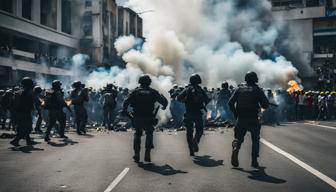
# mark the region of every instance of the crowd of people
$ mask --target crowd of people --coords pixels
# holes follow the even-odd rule
[[[62,57],[62,58],[51,55],[45,52],[34,52],[34,56],[33,58],[21,57],[20,59],[26,60],[32,62],[40,64],[44,64],[48,66],[55,67],[70,68],[72,62],[70,57]],[[0,56],[5,57],[10,57],[14,56],[13,51],[14,48],[9,45],[3,44],[5,45],[0,45]]]
[[[35,100],[34,105],[36,110],[33,115],[34,125],[34,131],[37,133],[42,133],[42,127],[46,128],[45,132],[47,141],[53,126],[63,137],[65,128],[76,127],[77,134],[85,134],[87,127],[104,127],[110,130],[125,130],[132,127],[132,123],[129,118],[122,115],[122,105],[130,91],[126,88],[118,87],[112,84],[107,84],[105,88],[97,90],[85,87],[81,82],[77,81],[72,84],[72,89],[63,90],[61,81],[54,81],[50,89],[43,89],[36,84],[33,90]],[[274,125],[289,121],[308,120],[336,120],[336,92],[324,91],[326,92],[310,91],[299,91],[288,92],[284,90],[267,90],[263,89],[271,105],[268,109],[259,113],[259,117],[262,123]],[[220,88],[211,88],[203,87],[204,91],[211,100],[207,106],[204,106],[204,121],[206,126],[214,122],[222,122],[226,123],[232,127],[235,123],[235,118],[233,113],[229,109],[228,102],[236,87],[230,86],[227,82],[223,82]],[[21,86],[14,87],[0,90],[0,120],[2,129],[9,129],[16,130],[16,123],[15,98],[16,92],[20,91]],[[188,86],[183,86],[174,85],[169,92],[170,98],[169,106],[171,117],[169,121],[162,124],[162,127],[169,128],[183,128],[183,116],[185,113],[185,105],[177,99],[178,95],[184,91]],[[55,92],[59,91],[58,101],[53,101]],[[56,111],[53,119],[49,115]],[[70,109],[63,111],[63,107]],[[58,119],[58,123],[54,122]]]

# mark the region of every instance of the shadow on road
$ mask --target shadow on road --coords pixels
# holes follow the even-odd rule
[[[51,146],[56,147],[64,147],[68,145],[74,145],[78,143],[77,141],[74,141],[70,139],[64,139],[60,141],[62,142],[61,143],[57,143],[50,141],[47,143]]]
[[[212,159],[212,157],[207,155],[205,156],[196,156],[193,161],[194,161],[194,163],[200,166],[207,167],[211,167],[224,166],[223,162],[225,161],[223,160],[216,160]]]
[[[251,174],[251,175],[247,177],[254,180],[257,180],[263,182],[278,184],[286,183],[287,181],[282,179],[271,176],[266,174],[265,171],[266,168],[264,167],[260,167],[256,170],[252,170],[248,171],[241,168],[234,168],[232,169],[236,170]]]
[[[94,135],[86,133],[87,134],[80,135],[83,137],[89,138],[93,138],[94,136]]]
[[[20,151],[24,153],[32,153],[34,151],[44,151],[44,149],[38,148],[33,147],[35,146],[29,145],[28,146],[16,147],[11,148],[12,151]]]
[[[168,176],[178,174],[185,174],[189,172],[179,170],[175,170],[174,168],[167,164],[160,166],[152,163],[146,164],[145,164],[141,162],[137,164],[139,165],[138,166],[144,169],[144,170],[160,174],[166,176]]]

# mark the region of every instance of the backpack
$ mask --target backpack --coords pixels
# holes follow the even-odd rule
[[[47,90],[49,91],[46,91],[46,94],[44,104],[44,108],[47,109],[51,109],[53,106],[55,98],[55,91],[51,90]]]
[[[203,90],[200,88],[195,87],[191,86],[192,87],[189,87],[187,95],[186,100],[189,104],[195,106],[199,106],[203,107],[204,101],[204,97]]]
[[[21,106],[22,108],[22,102],[23,104],[22,100],[23,90],[19,90],[15,92],[14,91],[13,101],[12,105],[14,110],[16,111],[20,110]]]
[[[28,92],[25,92],[22,88],[21,90],[15,91],[14,94],[12,102],[12,106],[14,111],[19,112],[28,112],[32,110],[33,108],[33,97],[32,93]]]
[[[104,105],[107,106],[105,105],[110,106],[115,106],[116,103],[115,98],[116,98],[114,94],[110,92],[108,92],[103,95],[104,99]]]

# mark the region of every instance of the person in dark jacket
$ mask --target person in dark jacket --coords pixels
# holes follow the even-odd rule
[[[133,110],[133,114],[128,116],[131,116],[133,118],[134,126],[136,131],[134,135],[134,154],[133,158],[137,163],[140,158],[140,151],[141,137],[144,129],[146,133],[146,143],[145,148],[146,148],[144,161],[150,162],[151,158],[150,154],[153,147],[154,147],[153,142],[153,137],[154,127],[156,123],[155,117],[156,115],[154,111],[155,103],[159,102],[162,106],[162,110],[165,110],[168,104],[167,99],[157,91],[154,89],[150,88],[151,82],[151,78],[147,75],[142,75],[139,80],[140,87],[136,88],[133,92],[132,91],[124,102],[123,107],[123,114],[129,114],[128,109],[129,105]]]
[[[190,83],[185,90],[181,92],[178,96],[178,101],[183,102],[185,106],[186,111],[184,115],[184,125],[185,123],[187,133],[186,133],[189,150],[191,156],[194,156],[194,153],[199,151],[198,145],[203,134],[204,125],[203,118],[203,111],[207,112],[206,107],[210,100],[205,91],[199,86],[202,82],[201,77],[197,74],[195,74],[190,77]],[[196,129],[195,137],[194,134],[194,125]]]
[[[14,146],[19,146],[19,141],[22,139],[26,139],[26,144],[29,145],[35,144],[33,143],[30,137],[30,134],[32,130],[32,112],[34,108],[34,99],[33,90],[34,84],[32,79],[28,77],[26,77],[22,79],[21,84],[23,88],[19,90],[14,93],[14,98],[13,105],[16,116],[17,124],[17,133],[15,137],[10,143]]]
[[[256,72],[248,72],[245,77],[246,84],[244,84],[237,88],[230,99],[228,103],[231,110],[235,116],[237,120],[236,125],[234,131],[234,140],[232,144],[233,148],[231,159],[231,162],[234,167],[238,167],[239,165],[238,156],[239,150],[243,142],[247,131],[251,131],[252,145],[252,167],[258,168],[259,166],[257,159],[259,156],[259,148],[260,130],[261,126],[258,117],[258,113],[260,112],[260,108],[268,109],[269,103],[263,91],[257,86],[258,78]]]

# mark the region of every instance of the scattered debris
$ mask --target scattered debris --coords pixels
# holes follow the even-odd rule
[[[11,139],[15,137],[15,134],[11,133],[4,133],[0,135],[0,138],[3,139]]]

